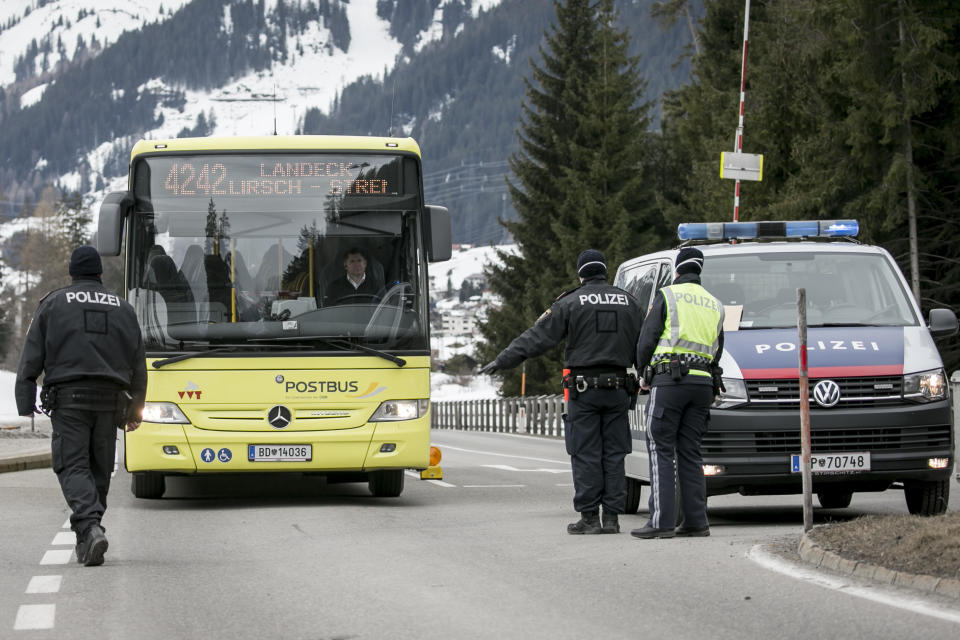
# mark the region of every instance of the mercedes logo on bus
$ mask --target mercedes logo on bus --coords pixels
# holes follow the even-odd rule
[[[815,401],[821,406],[825,408],[829,408],[834,406],[840,401],[840,387],[835,381],[827,379],[819,382],[814,386],[813,393]]]
[[[273,407],[268,412],[267,419],[273,428],[280,429],[287,427],[290,423],[292,419],[292,414],[290,410],[284,406],[278,405]]]

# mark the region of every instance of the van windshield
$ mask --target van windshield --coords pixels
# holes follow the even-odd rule
[[[892,264],[883,255],[851,252],[812,252],[767,253],[708,257],[702,278],[703,286],[726,305],[743,305],[740,328],[753,329],[795,327],[797,323],[797,288],[806,288],[808,326],[901,326],[918,324],[906,291]]]

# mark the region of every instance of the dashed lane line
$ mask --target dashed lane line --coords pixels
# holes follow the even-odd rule
[[[463,488],[520,488],[527,486],[523,484],[488,484],[486,485],[463,485]]]
[[[41,565],[64,565],[69,563],[73,554],[73,548],[68,549],[54,549],[46,551],[40,562]]]
[[[519,459],[558,464],[569,466],[569,461],[551,459],[502,453],[487,451],[462,448],[446,445],[440,445],[441,450],[449,449],[455,451],[500,457]]]
[[[54,628],[55,616],[55,605],[51,604],[37,604],[35,605],[21,605],[17,612],[14,624],[14,630],[33,630],[50,629]]]
[[[39,575],[31,578],[25,593],[30,594],[40,594],[55,593],[59,592],[62,581],[62,575]]]
[[[481,465],[481,466],[505,471],[516,472],[543,472],[557,474],[571,473],[569,469],[552,469],[548,468],[524,469],[517,468],[509,465],[489,464]]]
[[[53,546],[61,546],[63,545],[76,546],[76,534],[72,531],[61,531],[56,534],[51,544]]]

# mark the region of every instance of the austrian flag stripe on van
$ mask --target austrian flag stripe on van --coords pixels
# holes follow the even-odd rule
[[[813,378],[836,377],[858,377],[902,375],[904,368],[904,344],[902,327],[826,327],[809,329],[808,334],[808,377]],[[773,329],[725,332],[724,348],[739,366],[744,379],[781,379],[798,378],[797,333],[791,329]]]

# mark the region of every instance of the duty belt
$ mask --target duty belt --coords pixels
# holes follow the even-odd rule
[[[703,356],[684,354],[680,354],[680,362],[688,368],[703,371],[710,372],[712,367],[713,361]],[[669,360],[661,360],[651,365],[656,374],[663,374],[671,372]]]
[[[578,392],[583,392],[590,388],[613,389],[618,389],[625,388],[626,382],[626,377],[618,374],[599,374],[595,376],[569,375],[564,378],[564,388],[575,388]]]
[[[117,411],[125,414],[131,400],[130,394],[123,390],[91,387],[52,387],[44,386],[41,392],[41,400],[43,409],[47,412],[57,409],[76,409],[96,411]]]

